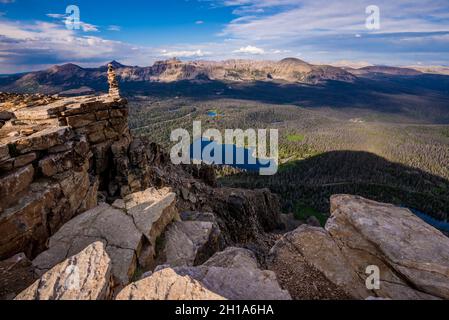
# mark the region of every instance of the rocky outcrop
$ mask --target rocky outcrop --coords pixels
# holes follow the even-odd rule
[[[61,225],[80,213],[96,206],[98,190],[108,184],[117,182],[109,161],[112,145],[121,142],[130,140],[128,127],[126,101],[118,97],[99,96],[101,97],[49,98],[41,96],[39,99],[23,98],[22,104],[17,102],[18,97],[9,97],[14,103],[9,100],[2,103],[0,107],[11,111],[14,115],[0,130],[0,195],[2,199],[0,203],[0,260],[22,251],[31,259],[44,249],[46,240],[59,229]]]
[[[413,298],[428,298],[432,296],[449,299],[449,239],[440,232],[424,222],[407,209],[379,203],[354,196],[341,195],[332,197],[331,202],[332,217],[325,227],[350,262],[353,269],[357,274],[366,276],[366,266],[375,265],[379,267],[381,272],[381,288],[376,294],[381,297],[396,299]]]
[[[227,268],[243,268],[251,270],[252,269],[258,269],[259,265],[253,252],[247,249],[240,248],[234,247],[228,247],[223,251],[215,254],[208,260],[203,264],[205,266]]]
[[[99,242],[95,242],[76,255],[57,265],[46,273],[31,286],[18,295],[15,299],[18,300],[102,300],[110,297],[111,281],[111,268],[110,259],[105,250],[103,243]]]
[[[145,267],[153,261],[155,254],[156,239],[160,236],[166,226],[178,216],[175,206],[174,194],[170,193],[167,189],[158,191],[151,189],[146,191],[131,195],[123,202],[124,206],[120,208],[114,207],[107,204],[102,204],[76,217],[67,223],[54,235],[50,238],[49,248],[33,260],[34,267],[42,273],[48,270],[65,259],[78,253],[91,243],[98,241],[104,243],[105,248],[111,259],[112,271],[116,285],[127,285],[135,272],[138,265]],[[119,206],[117,201],[114,206]]]
[[[364,298],[370,294],[344,257],[340,254],[340,250],[333,240],[324,229],[304,225],[293,231],[283,236],[270,251],[268,262],[269,269],[275,272],[281,285],[288,290],[294,299],[302,299],[306,300],[315,299],[339,299]]]
[[[225,244],[230,245],[248,243],[256,241],[266,232],[274,231],[281,223],[280,214],[281,210],[278,196],[272,193],[267,189],[255,190],[224,188],[213,187],[212,178],[207,175],[206,181],[198,179],[204,176],[198,171],[211,171],[207,169],[198,169],[194,167],[185,167],[172,165],[168,155],[162,151],[160,147],[153,143],[148,143],[143,137],[132,140],[128,153],[129,162],[124,187],[122,193],[137,191],[154,186],[160,188],[169,186],[177,196],[177,206],[180,212],[190,211],[197,212],[212,212],[221,231]],[[193,178],[192,173],[198,178]]]
[[[224,300],[224,298],[205,288],[202,284],[188,276],[184,276],[178,275],[173,269],[167,268],[157,272],[150,276],[128,286],[119,293],[116,298],[118,300]]]
[[[202,266],[192,267],[175,267],[161,266],[156,269],[154,274],[126,288],[117,295],[119,299],[139,299],[145,297],[159,299],[160,297],[165,298],[169,295],[169,299],[188,298],[198,291],[206,290],[216,295],[210,299],[221,297],[233,300],[287,300],[292,299],[287,291],[281,289],[273,272],[259,269],[257,262],[250,250],[235,248],[229,248],[223,252],[217,253]],[[165,289],[171,285],[174,288],[182,288],[182,294],[173,294],[171,290]]]
[[[253,254],[249,250],[241,249],[228,250],[217,254],[202,266],[192,267],[178,267],[174,269],[177,274],[185,276],[186,275],[200,282],[208,289],[228,299],[235,300],[289,300],[291,298],[287,291],[281,289],[273,272],[259,269]],[[248,251],[242,254],[242,250]]]
[[[243,268],[207,266],[193,270],[227,245],[244,244],[255,247],[264,242],[265,234],[279,225],[279,200],[267,190],[249,190],[217,188],[212,168],[197,166],[174,166],[159,146],[144,139],[132,137],[129,131],[127,101],[120,97],[113,70],[109,70],[110,95],[63,98],[56,96],[0,94],[0,209],[0,259],[6,259],[21,252],[32,261],[25,269],[34,275],[56,277],[57,266],[73,259],[93,243],[101,242],[110,260],[110,271],[113,282],[108,289],[117,290],[125,286],[142,271],[151,271],[160,263],[181,267],[206,283],[211,275],[224,284],[229,276],[232,281],[244,283],[253,289],[250,293],[243,292],[243,285],[237,292],[225,286],[226,297],[251,298],[271,297],[270,289],[278,298],[286,295],[278,286],[273,273],[257,269],[255,259],[250,270]],[[0,286],[1,293],[16,294],[19,289],[11,277]],[[51,292],[44,285],[45,298],[67,297],[61,292]],[[228,276],[220,274],[219,268],[226,269]],[[23,285],[29,285],[32,279],[27,278]],[[207,268],[216,268],[208,276]],[[250,284],[248,278],[260,285]],[[6,260],[4,265],[9,266],[11,260]],[[181,221],[179,211],[185,213]]]
[[[179,222],[175,222],[169,226],[164,236],[165,240],[161,255],[165,255],[165,264],[172,266],[190,266],[197,265],[202,263],[213,254],[220,249],[220,231],[216,225],[212,222],[204,221],[183,221]]]
[[[126,100],[116,96],[62,98],[57,97],[34,99],[14,108],[6,101],[1,106],[13,110],[14,116],[0,131],[0,155],[0,191],[3,200],[0,204],[0,260],[23,251],[31,260],[46,249],[46,242],[66,222],[97,205],[97,197],[110,203],[119,197],[128,202],[127,196],[152,187],[160,188],[171,187],[178,198],[177,208],[181,211],[214,212],[215,217],[214,226],[211,230],[211,241],[215,236],[216,230],[220,229],[223,244],[247,243],[257,241],[266,232],[278,227],[280,207],[277,197],[266,190],[249,190],[214,188],[214,178],[209,170],[193,167],[172,166],[168,157],[158,145],[139,138],[131,138],[128,127]],[[167,221],[160,221],[156,213],[153,220],[142,220],[147,218],[144,207],[152,212],[158,212],[156,207],[143,203],[131,208],[125,208],[138,223],[148,242],[154,244],[157,238],[148,230],[159,230],[152,225],[166,225]],[[200,250],[195,263],[204,262],[215,249]],[[13,130],[19,132],[18,136],[11,137],[7,134]],[[196,172],[197,177],[205,180],[199,180],[191,175]],[[152,250],[153,244],[146,249]]]
[[[33,260],[33,265],[40,274],[46,272],[57,264],[78,253],[91,243],[99,241],[103,243],[112,261],[112,271],[117,283],[128,283],[136,268],[136,258],[140,251],[143,245],[143,235],[136,227],[131,217],[127,216],[124,212],[113,208],[106,204],[101,205],[78,216],[67,223],[54,235],[50,238],[49,245],[49,249],[42,253]]]
[[[282,285],[289,290],[293,297],[297,299],[322,298],[333,299],[338,292],[338,297],[364,299],[370,296],[391,299],[448,299],[449,273],[449,239],[440,232],[422,221],[407,209],[372,201],[355,196],[339,195],[331,197],[332,215],[324,229],[307,226],[302,226],[293,232],[286,234],[273,248],[270,253],[269,268],[277,274]],[[367,286],[371,273],[367,271],[374,266],[380,270],[379,288]],[[328,293],[325,288],[333,288]]]
[[[295,58],[289,58],[277,61],[243,60],[209,61],[181,61],[175,58],[162,61],[157,61],[150,67],[126,66],[114,61],[107,65],[96,68],[82,68],[73,64],[67,64],[53,67],[49,69],[25,74],[18,79],[14,76],[3,79],[1,88],[6,91],[27,92],[38,89],[44,93],[76,93],[88,91],[92,88],[101,88],[106,89],[104,85],[107,79],[111,83],[110,77],[105,74],[109,67],[113,67],[118,79],[122,83],[170,82],[179,81],[206,81],[210,80],[242,82],[265,81],[283,81],[291,83],[301,83],[316,84],[331,80],[349,82],[353,82],[357,77],[343,68],[326,65],[314,65]],[[64,82],[59,81],[64,78]]]
[[[124,205],[124,209],[128,215],[132,217],[137,227],[147,238],[150,242],[154,244],[156,240],[162,233],[167,225],[174,220],[179,220],[179,216],[175,206],[176,201],[175,194],[169,191],[171,190],[167,188],[158,190],[154,188],[150,188],[144,191],[131,194],[125,197],[123,201]],[[119,200],[112,205],[120,207],[121,200]]]
[[[257,237],[275,229],[281,224],[280,215],[280,206],[278,197],[270,192],[268,189],[256,190],[249,190],[222,188],[212,189],[210,205],[212,212],[216,213],[217,219],[221,229],[230,244],[235,243],[247,243],[255,240]]]

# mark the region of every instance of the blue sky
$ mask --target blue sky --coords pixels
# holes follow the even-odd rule
[[[71,62],[86,66],[97,66],[114,59],[126,64],[146,66],[158,60],[176,56],[182,59],[200,59],[217,60],[238,58],[251,59],[281,59],[285,57],[296,57],[310,62],[323,63],[410,65],[449,65],[449,0],[343,0],[339,1],[321,0],[111,0],[71,0],[0,0],[0,74],[43,69],[56,64]],[[68,5],[76,5],[80,10],[81,29],[77,30],[68,30],[65,25],[66,9]],[[369,30],[365,24],[367,18],[366,7],[375,4],[380,10],[380,29]]]

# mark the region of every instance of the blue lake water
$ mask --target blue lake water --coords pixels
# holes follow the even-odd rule
[[[214,117],[213,118],[218,116],[217,112],[213,111],[209,111],[208,113],[207,111],[207,115],[210,117]]]
[[[446,222],[438,220],[432,217],[427,214],[421,212],[417,210],[411,209],[410,209],[412,212],[424,221],[430,225],[441,231],[449,232],[449,222]]]
[[[208,140],[203,138],[204,139],[198,139],[193,142],[190,147],[190,154],[191,160],[200,160],[210,164],[216,164],[220,165],[225,164],[235,168],[243,169],[249,171],[259,171],[264,168],[268,168],[272,167],[272,159],[258,159],[253,156],[253,150],[248,148],[238,147],[232,144],[218,144],[217,142]],[[236,159],[239,154],[243,155],[240,159]],[[194,149],[198,150],[196,155]],[[214,160],[218,158],[218,162]],[[218,154],[215,154],[216,150]],[[231,159],[231,154],[233,155]]]

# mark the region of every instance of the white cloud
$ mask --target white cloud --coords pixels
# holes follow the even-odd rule
[[[202,20],[198,20],[194,22],[196,23],[195,24],[199,25],[204,24],[204,21]]]
[[[297,39],[314,35],[331,35],[370,32],[365,27],[367,15],[365,11],[366,7],[371,4],[372,0],[346,0],[344,5],[326,0],[227,0],[221,1],[224,5],[237,6],[239,10],[233,10],[239,17],[227,25],[224,30],[223,35],[235,37],[248,40]],[[449,31],[449,25],[442,23],[442,19],[449,19],[449,2],[437,0],[428,1],[424,7],[421,0],[394,1],[384,0],[377,0],[376,5],[380,7],[381,29],[375,33],[422,32]],[[272,14],[257,14],[257,9],[263,9],[270,8]]]
[[[81,21],[80,20],[79,25],[80,29],[85,32],[98,32],[99,30],[98,26],[88,23]],[[47,13],[46,16],[57,20],[61,20],[65,25],[66,20],[68,16],[67,14],[51,13]]]
[[[14,22],[3,17],[0,20],[0,68],[3,73],[7,70],[28,69],[50,64],[70,62],[96,65],[114,59],[129,65],[149,65],[152,61],[163,58],[174,57],[189,59],[203,58],[216,60],[237,58],[252,55],[251,59],[278,59],[289,56],[298,56],[307,61],[319,60],[330,62],[340,60],[368,61],[372,63],[394,63],[418,58],[426,63],[441,64],[448,59],[445,53],[449,51],[447,34],[425,34],[436,31],[449,31],[449,25],[441,22],[449,20],[449,2],[445,0],[429,0],[424,7],[421,0],[408,0],[400,1],[375,0],[381,11],[381,29],[377,31],[370,31],[365,28],[365,8],[372,0],[346,0],[344,5],[326,0],[207,0],[222,5],[229,6],[235,15],[234,19],[227,24],[215,41],[204,43],[178,43],[182,37],[181,33],[175,45],[150,47],[132,45],[124,42],[107,40],[94,33],[82,33],[104,30],[119,31],[121,27],[112,25],[101,27],[86,23],[81,23],[81,30],[67,30],[64,23],[66,15],[50,13],[46,16],[56,20],[51,23],[39,21],[35,22]],[[204,20],[191,22],[200,25]]]
[[[86,32],[98,32],[98,26],[95,26],[95,25],[83,22],[80,22],[80,26],[83,31]]]
[[[121,31],[121,27],[116,25],[109,25],[108,28],[109,31]]]
[[[233,51],[234,53],[249,54],[256,55],[260,55],[265,53],[265,51],[264,49],[249,45],[248,46],[240,48],[240,49]]]
[[[64,14],[57,14],[53,13],[49,13],[45,15],[51,18],[58,19],[62,19],[66,17],[66,15]]]
[[[197,50],[184,50],[174,51],[162,50],[161,52],[161,56],[173,58],[174,57],[183,58],[202,57],[212,54],[209,52],[205,52],[200,49]]]
[[[44,65],[48,66],[50,65],[69,62],[80,63],[97,63],[114,59],[118,59],[131,50],[131,45],[118,41],[114,41],[92,36],[81,36],[75,31],[67,29],[64,24],[43,22],[42,21],[26,24],[5,20],[0,20],[0,56],[1,60],[0,65],[1,72],[11,72],[35,70],[38,65],[40,69]],[[143,55],[152,56],[147,50]]]

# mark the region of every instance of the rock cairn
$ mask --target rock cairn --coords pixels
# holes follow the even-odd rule
[[[108,75],[109,91],[109,95],[112,97],[119,97],[120,95],[119,87],[118,82],[116,78],[116,73],[115,73],[113,65],[110,63],[108,65]]]

